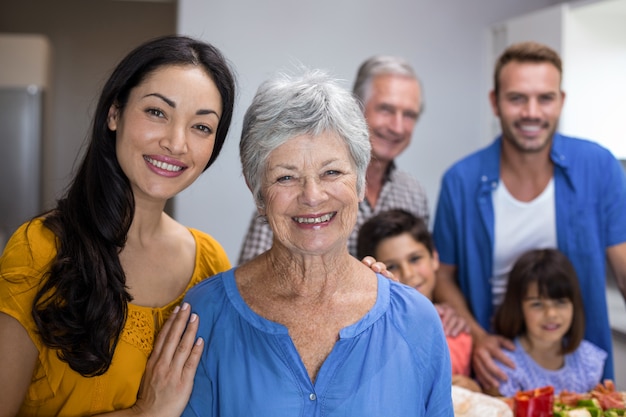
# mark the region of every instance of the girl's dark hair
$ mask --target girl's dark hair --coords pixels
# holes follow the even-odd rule
[[[377,215],[370,218],[360,227],[357,240],[357,258],[361,259],[366,256],[375,256],[377,248],[381,241],[387,238],[398,236],[404,233],[409,233],[415,241],[423,244],[432,256],[435,248],[432,237],[423,219],[401,209],[394,209],[382,212]]]
[[[116,133],[108,128],[107,119],[110,107],[114,105],[123,113],[131,91],[158,68],[174,65],[191,65],[203,68],[215,83],[221,97],[223,110],[216,133],[214,149],[205,169],[215,161],[224,143],[232,117],[235,95],[235,81],[228,62],[216,48],[204,42],[187,37],[174,35],[153,39],[132,50],[116,67],[103,88],[95,111],[90,142],[77,172],[64,197],[58,201],[56,209],[48,213],[44,223],[58,238],[56,258],[52,261],[49,272],[34,300],[32,314],[42,340],[50,348],[58,349],[60,359],[66,361],[72,369],[84,376],[102,375],[108,369],[127,316],[127,305],[132,299],[127,290],[125,275],[118,255],[125,245],[128,231],[134,216],[134,198],[129,181],[119,165],[116,155]]]
[[[496,311],[493,324],[495,333],[511,339],[523,334],[527,331],[523,315],[522,304],[527,293],[528,288],[531,283],[537,283],[539,297],[554,299],[569,299],[573,305],[573,317],[571,326],[564,338],[562,353],[571,353],[577,349],[584,336],[585,321],[583,304],[576,272],[568,258],[561,252],[555,249],[541,249],[528,251],[518,259],[510,272],[505,297],[503,302]]]

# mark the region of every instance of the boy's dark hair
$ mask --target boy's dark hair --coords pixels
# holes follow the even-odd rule
[[[562,354],[571,353],[577,349],[584,336],[585,321],[583,304],[576,272],[568,258],[561,252],[555,249],[540,249],[529,251],[522,255],[515,263],[509,275],[506,294],[503,302],[496,311],[493,324],[495,333],[511,339],[523,334],[527,331],[523,316],[522,305],[530,284],[536,282],[538,287],[538,294],[540,298],[561,299],[569,299],[573,305],[573,317],[571,326],[564,338],[562,349]]]
[[[423,219],[404,210],[398,209],[393,209],[378,214],[369,219],[363,224],[359,230],[357,241],[357,257],[361,259],[366,256],[374,256],[376,249],[382,240],[400,235],[404,233],[408,233],[418,242],[423,244],[432,256],[434,249],[434,244],[430,233]]]

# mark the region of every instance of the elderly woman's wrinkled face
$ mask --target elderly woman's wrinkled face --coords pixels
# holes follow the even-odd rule
[[[265,214],[274,233],[274,245],[279,244],[294,252],[305,254],[322,254],[334,249],[346,249],[346,242],[355,225],[359,199],[356,188],[356,173],[354,164],[344,140],[334,133],[325,133],[315,137],[307,136],[294,137],[274,150],[268,158],[262,189],[265,202]]]

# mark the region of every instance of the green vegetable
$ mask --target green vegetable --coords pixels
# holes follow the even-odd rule
[[[577,406],[581,406],[587,408],[601,408],[601,407],[598,401],[594,398],[590,399],[584,399],[578,400],[577,405]]]

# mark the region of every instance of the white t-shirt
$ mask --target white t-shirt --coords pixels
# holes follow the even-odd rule
[[[519,256],[531,249],[557,248],[554,182],[552,178],[542,193],[530,202],[523,202],[516,199],[511,195],[501,180],[492,195],[495,219],[493,270],[494,275],[491,279],[493,304],[496,308],[503,300],[508,280],[508,275]]]

